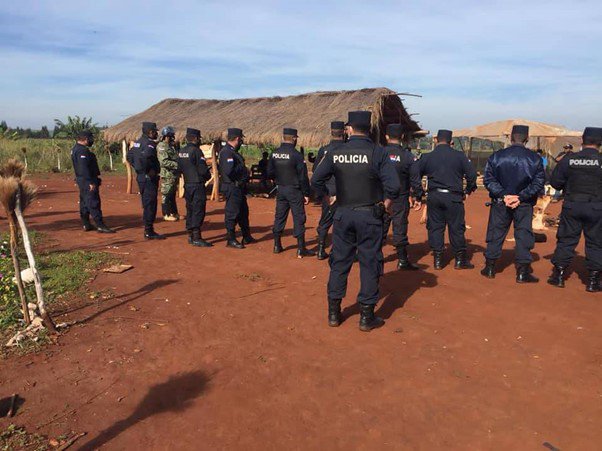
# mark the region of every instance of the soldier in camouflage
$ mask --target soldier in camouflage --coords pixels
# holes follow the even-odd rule
[[[160,175],[162,182],[161,186],[162,204],[162,212],[164,221],[177,221],[180,219],[177,208],[176,199],[176,193],[178,185],[179,172],[178,171],[178,153],[174,145],[175,139],[175,132],[174,128],[170,126],[165,126],[161,132],[162,138],[157,147],[158,157],[161,167]]]

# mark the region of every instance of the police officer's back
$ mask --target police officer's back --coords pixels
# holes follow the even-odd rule
[[[589,127],[584,130],[583,137],[583,146],[580,152],[568,154],[560,161],[554,170],[551,179],[551,183],[554,188],[565,192],[564,201],[557,236],[557,246],[552,259],[554,267],[548,283],[563,288],[567,269],[571,262],[582,232],[585,238],[586,265],[589,271],[587,287],[588,292],[600,292],[600,274],[602,270],[602,156],[599,149],[602,144],[602,128]]]
[[[370,139],[369,134],[371,127],[371,113],[366,111],[349,112],[350,137],[348,142],[328,154],[315,170],[312,179],[312,186],[319,191],[323,190],[328,179],[334,174],[335,179],[338,207],[334,217],[333,246],[330,258],[330,275],[328,285],[328,299],[329,325],[335,327],[341,323],[340,310],[341,300],[346,294],[347,278],[356,254],[359,260],[361,287],[357,298],[361,309],[360,330],[368,331],[383,324],[383,320],[374,316],[374,309],[378,299],[378,282],[383,270],[382,238],[383,216],[384,212],[382,201],[385,197],[385,205],[390,208],[391,200],[399,197],[400,183],[394,168],[388,160],[384,150]]]

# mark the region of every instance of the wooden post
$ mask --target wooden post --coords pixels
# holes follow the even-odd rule
[[[14,212],[7,212],[10,232],[10,245],[11,255],[15,272],[15,277],[22,306],[24,318],[26,325],[29,326],[31,322],[26,294],[21,276],[21,270],[20,263],[18,259],[17,233],[16,218]]]
[[[471,159],[472,159],[473,143],[473,137],[471,137],[469,138],[468,149],[468,158]]]
[[[110,147],[107,143],[106,148],[106,150],[108,154],[110,163],[110,167],[111,173],[114,169],[113,164],[113,160],[112,155],[110,151]]]
[[[217,140],[213,142],[212,151],[212,163],[213,183],[213,187],[211,195],[210,200],[219,200],[219,180],[218,157],[219,153],[221,149],[221,140]]]
[[[128,194],[132,194],[132,170],[131,166],[127,160],[127,152],[128,148],[125,138],[122,142],[122,160],[126,167],[127,175],[127,180],[126,193]]]
[[[185,193],[184,186],[184,179],[183,175],[180,175],[178,182],[178,196],[179,198],[183,198]]]

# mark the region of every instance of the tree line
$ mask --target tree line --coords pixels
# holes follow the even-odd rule
[[[80,131],[85,129],[93,131],[95,134],[104,129],[108,128],[108,125],[100,126],[93,121],[92,117],[81,117],[77,116],[68,116],[66,120],[54,119],[55,124],[51,133],[47,126],[43,126],[38,130],[30,128],[14,127],[10,127],[4,119],[0,123],[0,137],[11,139],[20,139],[24,138],[37,139],[47,139],[51,138],[58,139],[74,139]]]

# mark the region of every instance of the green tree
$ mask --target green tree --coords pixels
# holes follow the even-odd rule
[[[80,132],[84,130],[90,130],[96,135],[99,129],[98,124],[94,123],[92,117],[85,117],[81,118],[77,115],[73,117],[68,116],[66,122],[64,122],[58,119],[55,119],[55,132],[53,136],[55,138],[68,138],[75,139]]]
[[[42,127],[39,134],[39,138],[46,139],[50,138],[50,134],[47,126],[42,126]]]

